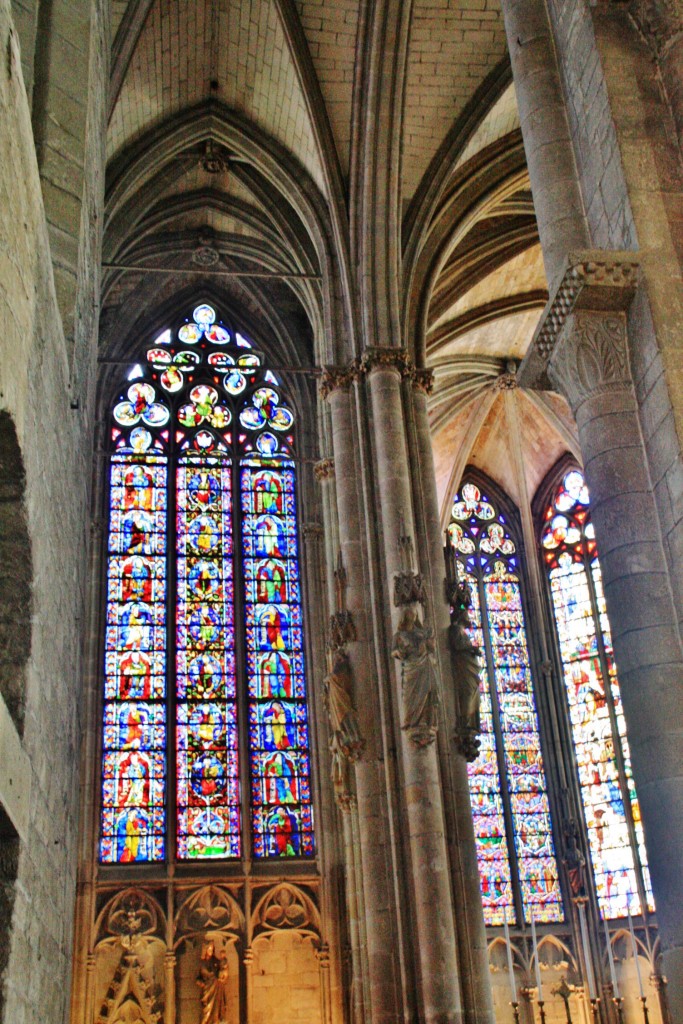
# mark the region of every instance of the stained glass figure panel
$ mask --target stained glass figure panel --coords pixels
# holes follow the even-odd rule
[[[515,920],[513,886],[517,886],[526,921],[552,922],[564,919],[529,658],[515,543],[504,516],[473,482],[466,482],[453,502],[449,537],[472,593],[473,642],[480,648],[482,659],[481,749],[478,759],[468,766],[485,920],[490,925]],[[485,778],[489,811],[484,821],[480,811]],[[511,823],[511,835],[507,836],[506,813]],[[514,865],[510,857],[510,842],[514,843]]]
[[[167,464],[164,456],[130,454],[113,454],[110,469],[110,515],[107,584],[107,621],[105,638],[102,808],[100,858],[103,863],[124,863],[162,860],[165,852],[166,725],[166,630]]]
[[[314,850],[295,491],[293,415],[280,392],[280,383],[245,337],[221,325],[212,306],[201,302],[177,330],[167,329],[145,344],[112,405],[110,509],[104,697],[101,860],[110,863],[161,860],[167,855],[167,805],[174,809],[175,853],[180,861],[243,857],[244,817],[251,818],[253,854],[257,857],[312,857]],[[235,623],[235,572],[242,592],[238,605],[246,621]],[[167,608],[176,627],[172,645],[167,634]],[[167,781],[167,760],[175,767],[172,787]],[[239,487],[238,509],[233,504],[232,487]],[[240,765],[240,736],[247,756]],[[174,729],[168,729],[169,707]]]
[[[176,602],[177,778],[177,850],[179,859],[201,859],[240,856],[240,806],[236,693],[231,475],[229,463],[216,458],[187,458],[182,459],[177,470],[177,598]]]
[[[536,922],[550,922],[563,920],[560,888],[553,843],[548,799],[530,669],[520,588],[516,575],[507,570],[502,562],[497,562],[493,573],[486,576],[483,581],[500,719],[521,891],[526,920],[530,920],[531,909]]]
[[[485,659],[483,659],[480,676],[481,700],[480,714],[481,718],[480,753],[476,760],[468,764],[469,785],[480,878],[480,884],[485,923],[499,926],[506,918],[510,923],[515,919],[509,853],[507,841],[491,699],[489,677]],[[481,651],[485,650],[477,578],[465,575],[472,597],[470,617],[472,623],[471,640]]]
[[[266,460],[255,457],[243,460],[240,467],[247,659],[253,851],[256,857],[313,856],[314,850],[308,729],[303,660],[302,614],[298,558],[294,463],[288,460]]]
[[[612,654],[612,645],[593,530],[590,520],[589,497],[582,474],[573,469],[564,476],[547,511],[542,541],[549,576],[582,797],[599,906],[606,918],[617,918],[641,912],[635,855],[630,834],[629,814],[624,802],[628,799],[649,909],[654,909],[638,804],[634,785],[618,680]],[[621,778],[618,751],[621,755],[625,778]]]

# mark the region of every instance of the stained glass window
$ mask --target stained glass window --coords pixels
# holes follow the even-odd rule
[[[482,652],[481,695],[482,736],[479,756],[468,767],[485,921],[490,925],[515,920],[516,893],[526,921],[560,922],[564,918],[551,827],[548,798],[529,660],[516,545],[503,512],[473,483],[468,481],[454,500],[448,536],[458,560],[460,578],[468,583],[472,596],[472,639]]]
[[[279,381],[245,337],[216,322],[215,309],[204,303],[177,330],[160,333],[131,370],[112,410],[110,477],[100,856],[103,864],[241,857],[311,857],[314,846],[297,519],[293,415],[282,395]]]
[[[542,545],[549,578],[562,664],[598,902],[605,918],[616,918],[639,913],[643,896],[650,910],[654,910],[642,828],[633,778],[628,744],[593,527],[591,523],[588,492],[582,473],[574,468],[564,474],[545,513]]]

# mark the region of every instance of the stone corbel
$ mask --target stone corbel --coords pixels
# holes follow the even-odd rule
[[[324,458],[316,462],[314,466],[314,473],[316,480],[321,483],[324,481],[332,479],[335,473],[335,466],[333,458]]]
[[[520,385],[530,389],[548,390],[554,387],[567,394],[564,384],[568,374],[590,372],[597,356],[601,359],[603,352],[608,358],[605,383],[610,383],[613,375],[610,365],[616,319],[623,321],[640,280],[640,265],[636,254],[630,251],[588,250],[569,254],[565,271],[542,316],[518,375]],[[579,358],[579,365],[573,366],[561,352],[570,337],[576,338],[577,331],[586,335],[585,354]],[[573,394],[567,396],[571,402],[580,397]]]

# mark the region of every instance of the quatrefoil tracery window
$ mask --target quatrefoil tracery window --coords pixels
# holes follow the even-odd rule
[[[280,383],[246,339],[217,322],[214,309],[204,303],[178,331],[159,335],[133,370],[112,411],[110,472],[100,859],[105,863],[219,858],[312,856],[314,852],[300,578],[299,574],[293,416],[282,396]]]

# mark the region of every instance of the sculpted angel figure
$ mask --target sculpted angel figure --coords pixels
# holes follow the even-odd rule
[[[401,662],[404,710],[404,719],[402,728],[408,731],[411,738],[417,746],[425,746],[433,742],[437,732],[439,702],[436,676],[435,643],[432,629],[421,623],[416,603],[405,606],[394,640],[392,655]]]
[[[223,950],[217,951],[213,940],[209,940],[204,943],[201,956],[201,964],[197,980],[200,991],[201,1013],[200,1024],[228,1024],[230,1018],[229,1013],[228,990],[229,978],[227,953]]]

